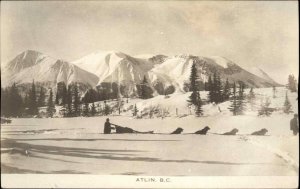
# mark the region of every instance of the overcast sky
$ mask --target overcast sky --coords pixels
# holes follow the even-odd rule
[[[161,54],[172,55],[184,53],[203,56],[208,55],[216,55],[228,58],[245,68],[257,66],[269,73],[275,80],[286,84],[287,75],[291,73],[298,75],[298,47],[298,9],[297,1],[286,2],[274,1],[258,2],[254,1],[242,2],[235,1],[231,2],[219,1],[214,2],[200,1],[186,1],[182,2],[176,1],[152,1],[148,2],[126,1],[119,2],[101,1],[81,1],[41,2],[33,1],[17,2],[1,1],[1,64],[7,62],[26,49],[37,50],[54,57],[72,61],[98,50],[109,50],[120,51],[131,55],[144,54]]]

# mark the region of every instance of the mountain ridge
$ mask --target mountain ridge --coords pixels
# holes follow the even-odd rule
[[[135,57],[122,52],[112,51],[96,51],[72,62],[68,62],[61,59],[56,59],[37,51],[32,50],[28,50],[21,53],[11,60],[1,71],[2,73],[1,78],[9,84],[13,82],[20,83],[30,83],[34,79],[38,82],[51,82],[54,88],[58,82],[64,82],[67,84],[78,82],[92,88],[100,86],[104,83],[114,83],[125,87],[128,93],[136,96],[136,85],[140,84],[145,76],[155,95],[164,94],[166,89],[171,87],[173,92],[186,92],[188,83],[191,65],[195,63],[198,71],[199,81],[201,83],[207,82],[209,76],[212,76],[214,72],[218,72],[223,83],[227,79],[231,82],[243,82],[250,87],[263,87],[282,86],[276,82],[264,71],[260,69],[261,75],[257,75],[249,70],[244,69],[232,61],[224,57],[216,56],[205,57],[186,54],[171,56],[161,55],[145,55]]]

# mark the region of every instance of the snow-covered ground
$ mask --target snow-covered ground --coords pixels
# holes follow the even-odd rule
[[[276,97],[272,98],[272,88],[267,89],[255,89],[259,103],[259,97],[271,96],[272,103],[271,107],[279,109],[269,117],[257,117],[257,111],[251,111],[249,107],[243,116],[232,116],[227,109],[229,102],[220,104],[221,113],[218,106],[209,104],[204,106],[205,116],[198,118],[193,115],[179,116],[188,113],[186,105],[186,98],[189,94],[174,94],[167,98],[160,96],[147,100],[129,100],[128,107],[136,103],[140,111],[150,106],[159,105],[170,110],[170,116],[163,119],[159,118],[134,119],[129,112],[125,112],[121,115],[109,116],[112,123],[133,128],[139,131],[146,131],[153,130],[155,134],[119,134],[103,135],[103,127],[106,117],[48,118],[41,119],[37,118],[12,119],[12,125],[1,125],[1,167],[3,173],[80,173],[110,175],[162,175],[177,176],[182,175],[207,176],[297,176],[299,169],[299,153],[298,148],[299,136],[293,136],[289,128],[289,123],[294,114],[283,114],[279,108],[283,105],[285,94],[285,88],[279,88]],[[268,131],[267,136],[252,136],[248,134],[266,127]],[[296,93],[288,93],[294,112],[297,112]],[[189,134],[201,129],[208,125],[211,129],[207,135]],[[239,133],[235,136],[219,135],[234,128],[239,128]],[[183,135],[169,135],[178,127],[184,128]],[[180,115],[176,116],[176,107]],[[203,93],[201,98],[205,98]]]

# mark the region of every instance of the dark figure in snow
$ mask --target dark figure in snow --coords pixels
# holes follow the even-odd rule
[[[229,132],[226,132],[222,135],[236,135],[236,132],[237,134],[239,130],[235,128]]]
[[[111,127],[111,123],[109,122],[109,118],[107,118],[105,123],[104,126],[104,134],[110,134],[112,129],[116,129],[113,127]]]
[[[268,130],[264,128],[260,130],[252,133],[251,135],[257,135],[261,136],[265,135],[268,131]]]
[[[111,125],[114,125],[116,129],[116,133],[122,134],[123,133],[132,133],[147,134],[153,134],[153,131],[142,132],[136,131],[128,127],[124,127],[113,124]]]
[[[178,127],[176,130],[171,133],[172,134],[181,134],[183,130],[182,128]]]
[[[195,134],[206,135],[208,131],[209,130],[211,129],[207,126],[201,130],[196,131]]]
[[[294,114],[294,118],[292,120],[291,118],[290,125],[290,130],[292,130],[294,135],[297,135],[299,132],[299,125],[298,118],[298,114]]]

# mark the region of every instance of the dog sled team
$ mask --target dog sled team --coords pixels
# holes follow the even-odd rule
[[[104,134],[111,134],[113,129],[114,131],[115,129],[115,133],[129,133],[148,134],[154,134],[154,131],[140,132],[141,131],[132,130],[134,129],[128,127],[124,127],[114,124],[110,123],[109,118],[107,118],[105,123],[104,126]],[[298,114],[295,114],[293,119],[290,122],[290,130],[294,133],[292,134],[297,135],[299,133],[299,129]],[[193,133],[189,133],[189,134],[193,134],[206,135],[210,129],[207,125],[206,127]],[[251,134],[251,135],[255,135],[262,136],[266,135],[268,131],[268,130],[264,128],[260,130],[252,133]],[[230,131],[222,134],[220,135],[236,135],[239,131],[239,130],[235,128]],[[183,129],[179,127],[174,131],[169,134],[182,134],[183,130]],[[212,134],[216,134],[218,133],[214,133]]]

